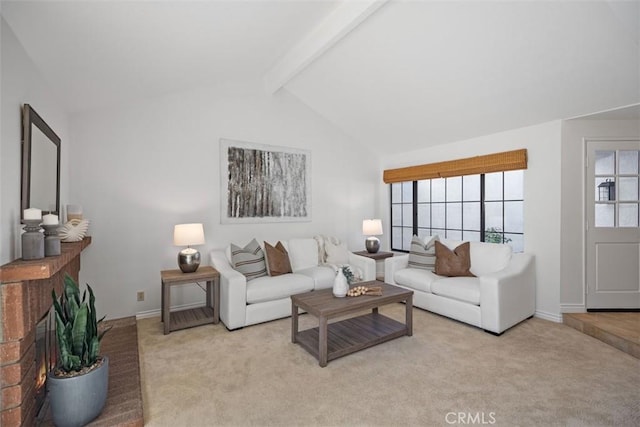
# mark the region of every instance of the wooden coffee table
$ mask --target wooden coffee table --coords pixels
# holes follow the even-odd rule
[[[382,286],[382,296],[333,297],[332,289],[313,291],[291,296],[292,306],[292,319],[291,338],[293,343],[297,343],[318,359],[320,367],[325,367],[329,361],[405,335],[412,336],[412,305],[413,291],[384,283],[380,281],[372,281],[356,284],[360,286]],[[404,301],[406,311],[404,324],[378,313],[378,307],[388,304]],[[319,327],[298,332],[298,312],[299,308],[317,317],[319,321]],[[354,315],[365,310],[371,310],[371,312],[329,324],[329,319],[341,316]]]

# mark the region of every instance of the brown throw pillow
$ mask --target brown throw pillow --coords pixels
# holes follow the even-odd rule
[[[466,242],[460,245],[452,251],[443,244],[436,240],[435,245],[436,260],[435,269],[435,274],[443,276],[453,277],[466,276],[475,277],[470,271],[471,264],[470,261],[470,243]]]
[[[276,276],[288,273],[292,273],[292,270],[288,254],[283,244],[279,241],[274,247],[265,241],[264,244],[269,271],[270,276]]]

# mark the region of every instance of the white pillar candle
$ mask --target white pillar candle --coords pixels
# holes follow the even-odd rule
[[[43,224],[46,225],[58,225],[58,216],[53,214],[48,214],[43,216]]]
[[[38,220],[42,219],[42,217],[41,210],[36,208],[29,208],[24,210],[23,214],[23,218],[26,220]]]

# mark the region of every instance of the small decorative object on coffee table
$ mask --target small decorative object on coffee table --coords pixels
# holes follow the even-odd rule
[[[377,281],[368,281],[360,286],[379,287],[382,295],[354,298],[333,298],[331,289],[316,290],[291,296],[292,308],[292,317],[291,338],[293,343],[297,343],[318,359],[321,367],[326,366],[329,361],[405,335],[412,336],[412,311],[413,291]],[[383,305],[405,301],[405,324],[380,314],[377,308]],[[298,332],[298,312],[300,308],[319,319],[319,327]],[[372,310],[368,313],[329,324],[329,319],[341,316],[359,314],[364,310]]]
[[[352,288],[347,292],[347,296],[356,297],[364,295],[375,296],[382,296],[382,288],[379,286],[374,286],[370,287],[364,286],[357,286]]]
[[[346,296],[349,290],[349,286],[346,278],[343,272],[343,268],[338,268],[336,276],[334,280],[333,291],[333,295],[336,297],[341,298]]]
[[[189,273],[184,273],[180,270],[167,270],[161,271],[162,293],[162,309],[161,320],[164,324],[164,335],[168,334],[172,331],[212,323],[216,324],[219,323],[220,292],[219,287],[219,272],[212,267],[208,266],[200,267],[197,272]],[[171,302],[171,286],[200,282],[198,281],[206,281],[206,299],[205,306],[185,310],[170,312]]]

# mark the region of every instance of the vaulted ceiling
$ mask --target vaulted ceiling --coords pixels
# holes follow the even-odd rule
[[[574,117],[640,103],[640,1],[426,1],[373,0],[351,1],[226,1],[134,1],[116,2],[2,1],[1,13],[51,86],[56,90],[70,112],[124,104],[147,97],[209,85],[237,84],[247,79],[264,79],[266,94],[285,89],[355,139],[384,153],[394,150],[410,150],[549,121]],[[635,118],[639,109],[626,110]]]

